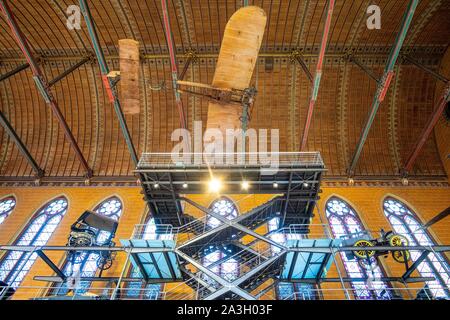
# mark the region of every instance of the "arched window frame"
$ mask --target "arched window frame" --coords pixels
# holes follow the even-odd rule
[[[11,195],[12,196],[7,196],[0,200],[0,224],[2,224],[11,213],[14,209],[16,205],[16,201],[15,197]]]
[[[382,206],[383,213],[395,232],[405,236],[410,241],[409,245],[435,245],[438,244],[428,230],[420,229],[423,225],[417,213],[413,210],[403,201],[393,196],[388,196],[384,198]],[[449,288],[450,280],[449,262],[445,256],[439,253],[430,253],[423,262],[419,264],[417,271],[423,276],[431,275],[435,277],[436,281],[428,281],[427,283],[433,296],[441,298],[450,298],[450,292]],[[422,252],[410,250],[411,258],[415,262]],[[398,205],[398,213],[392,204]],[[432,270],[430,272],[424,271],[424,269]],[[393,220],[400,223],[393,223]]]
[[[90,253],[86,252],[83,261],[73,266],[71,262],[66,259],[63,265],[63,272],[67,275],[70,273],[79,272],[82,277],[94,277],[98,270],[97,264],[96,264],[98,253]],[[123,202],[118,196],[114,195],[103,200],[94,207],[93,211],[115,220],[118,222],[123,212]],[[91,284],[91,281],[82,281],[80,287],[77,291],[77,293],[83,293],[88,290]],[[105,231],[99,231],[97,234],[97,241],[108,238],[109,233]],[[64,283],[61,287],[56,290],[57,294],[63,295],[67,293],[67,288]],[[118,205],[117,209],[108,211],[107,205],[113,201]]]
[[[232,200],[227,197],[223,196],[213,201],[210,205],[208,209],[230,220],[232,220],[238,216],[238,209],[236,205]],[[212,271],[227,281],[231,281],[235,279],[239,276],[239,264],[235,259],[229,259],[224,262],[210,268]],[[224,258],[225,256],[222,250],[217,250],[210,253],[203,257],[202,262],[205,267],[207,267]],[[214,228],[220,225],[222,223],[214,217],[208,216],[206,223],[209,227]],[[228,209],[224,208],[225,205]]]
[[[59,196],[47,202],[37,210],[13,243],[15,245],[42,246],[46,244],[53,234],[68,209],[68,202],[67,198],[63,196]],[[0,280],[4,281],[14,288],[17,288],[33,265],[37,257],[37,252],[8,251],[2,258],[0,262]],[[55,221],[57,223],[50,223]]]
[[[345,200],[337,196],[332,196],[326,201],[325,208],[326,217],[333,235],[335,238],[346,237],[357,232],[367,231],[357,211]],[[369,299],[388,299],[392,298],[392,291],[389,283],[382,281],[370,281],[370,287],[368,282],[356,281],[351,282],[355,298],[360,300]],[[375,278],[385,277],[385,272],[380,264],[376,260],[376,266],[372,272],[367,270],[360,266],[356,260],[349,260],[344,252],[340,252],[341,258],[347,274],[350,278],[367,278],[375,276]],[[342,214],[338,214],[338,205],[341,206],[341,210]]]

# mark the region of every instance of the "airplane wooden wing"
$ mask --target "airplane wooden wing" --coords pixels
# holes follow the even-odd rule
[[[140,110],[140,88],[139,77],[140,69],[139,42],[131,39],[121,39],[119,42],[120,75],[120,92],[122,107],[124,114],[139,114]]]
[[[231,17],[226,26],[216,67],[212,83],[212,87],[224,89],[234,89],[243,90],[249,87],[257,59],[265,29],[266,21],[266,15],[263,9],[256,6],[246,6],[235,12]],[[225,136],[226,129],[236,129],[241,128],[242,107],[235,104],[223,104],[210,101],[208,107],[208,113],[207,128],[219,128]]]

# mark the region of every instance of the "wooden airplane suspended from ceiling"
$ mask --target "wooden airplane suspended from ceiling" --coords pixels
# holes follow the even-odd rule
[[[179,86],[195,88],[195,90],[178,90],[182,93],[188,93],[201,96],[209,100],[207,128],[219,128],[225,135],[226,129],[238,129],[247,124],[249,109],[254,101],[256,90],[250,87],[251,80],[264,34],[267,18],[264,10],[256,6],[246,6],[236,11],[231,17],[226,25],[213,79],[211,85],[182,81],[178,81]]]
[[[212,83],[211,85],[179,80],[177,83],[179,92],[195,95],[209,100],[207,128],[217,128],[225,134],[226,129],[246,129],[249,116],[249,111],[254,101],[257,90],[249,85],[251,80],[264,34],[267,18],[264,10],[256,6],[246,6],[236,11],[231,17],[226,25]],[[120,72],[112,71],[108,76],[118,81],[120,78],[120,91],[123,110],[124,114],[138,114],[140,110],[139,69],[140,58],[138,41],[130,39],[121,39],[119,43]]]

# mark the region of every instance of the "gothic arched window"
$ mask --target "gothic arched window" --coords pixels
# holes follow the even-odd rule
[[[52,200],[39,209],[31,219],[18,237],[12,245],[31,246],[44,246],[50,238],[63,217],[67,211],[68,205],[68,200],[64,197],[59,197]],[[18,251],[9,251],[0,262],[0,279],[10,285],[14,288],[18,287],[34,263],[37,257],[37,253]]]
[[[78,263],[72,264],[71,261],[66,261],[64,268],[64,273],[68,275],[73,275],[78,274],[82,277],[95,277],[98,268],[97,264],[98,254],[96,253],[83,252],[80,257]],[[113,196],[105,200],[95,207],[93,211],[108,217],[114,220],[118,221],[122,213],[123,208],[122,203],[118,197]],[[101,243],[107,240],[111,234],[107,231],[99,230],[97,233],[96,243]],[[90,286],[91,281],[81,281],[81,288],[76,292],[80,293],[85,292]],[[58,290],[58,294],[66,294],[67,290],[64,285]]]
[[[333,234],[335,238],[347,238],[355,236],[366,231],[360,219],[353,208],[346,202],[336,197],[331,197],[326,204],[326,215]],[[392,297],[389,291],[389,287],[386,282],[374,280],[368,281],[351,281],[356,299],[389,299]],[[348,258],[345,252],[341,252],[341,257],[347,274],[350,278],[367,279],[377,279],[384,277],[384,273],[374,258],[371,262],[369,270],[359,264],[357,260]]]
[[[13,210],[16,204],[16,201],[14,197],[13,196],[9,196],[1,200],[0,201],[0,224],[6,219]]]
[[[228,248],[211,245],[210,247],[206,249],[206,254],[203,258],[203,265],[227,281],[234,281],[239,275],[239,263],[233,258],[226,259],[227,254],[229,253]],[[227,198],[221,197],[212,203],[209,209],[216,214],[231,220],[238,216],[238,212],[234,203]],[[214,217],[209,216],[207,220],[207,225],[214,229],[222,223]],[[221,263],[217,263],[218,261],[225,259],[225,261]]]
[[[418,245],[423,246],[431,246],[437,244],[428,232],[422,228],[422,224],[414,212],[408,208],[405,204],[392,197],[387,197],[383,203],[383,211],[393,228],[395,232],[404,236],[409,240],[409,245],[414,246]],[[448,263],[441,253],[429,253],[423,262],[420,263],[417,269],[421,276],[435,278],[436,280],[427,282],[428,287],[433,295],[438,298],[446,298],[450,297],[449,287],[450,283],[450,273]],[[416,261],[423,252],[410,250],[411,260]]]

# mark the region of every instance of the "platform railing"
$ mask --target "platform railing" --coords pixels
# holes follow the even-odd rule
[[[353,289],[347,290],[354,293],[351,295],[346,297],[345,289],[339,288],[329,288],[313,289],[298,291],[296,291],[284,297],[281,297],[282,300],[349,300],[415,300],[419,299],[424,300],[434,300],[433,296],[428,293],[419,286],[411,286],[407,288],[388,288],[384,290],[384,295],[376,297],[368,293],[364,295],[357,297]],[[422,292],[419,298],[418,296],[418,292]]]
[[[324,162],[319,152],[245,152],[247,153],[237,152],[229,153],[225,152],[217,153],[184,153],[181,155],[170,153],[144,153],[142,154],[137,167],[139,172],[140,169],[153,168],[184,167],[192,167],[218,165],[233,167],[237,166],[248,165],[264,166],[269,164],[268,162],[276,160],[278,164],[282,166],[305,167],[324,167]]]
[[[210,293],[207,288],[202,287],[197,290],[191,287],[184,282],[167,290],[159,291],[149,288],[121,288],[118,290],[113,286],[104,286],[91,288],[87,294],[80,295],[64,296],[42,296],[42,292],[47,292],[52,286],[20,286],[18,292],[21,296],[25,296],[32,300],[196,300]],[[304,300],[379,300],[387,299],[394,300],[433,300],[434,298],[430,293],[423,289],[424,286],[418,285],[411,285],[407,288],[389,288],[385,289],[384,295],[376,297],[369,294],[358,298],[353,289],[335,288],[321,288],[296,291],[281,297],[274,287],[263,294],[253,294],[259,299]],[[192,285],[195,286],[196,280],[191,278]],[[12,299],[20,299],[20,296],[13,296]],[[349,291],[353,293],[347,296],[345,291]]]
[[[148,224],[137,224],[134,228],[132,236],[132,239],[155,240],[172,240],[176,241],[177,234],[174,230],[173,226],[169,224],[160,224],[156,225]]]

